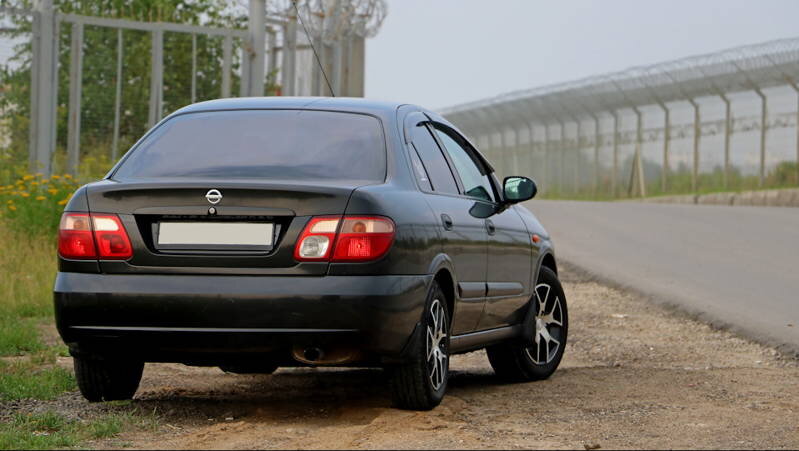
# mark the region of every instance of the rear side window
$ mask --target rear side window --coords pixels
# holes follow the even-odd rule
[[[379,121],[373,117],[350,113],[297,110],[248,110],[195,113],[178,116],[164,123],[133,150],[113,175],[113,179],[170,178],[261,178],[309,181],[324,179],[383,182],[386,174],[386,157],[385,142]]]
[[[434,191],[451,194],[459,194],[455,180],[448,164],[441,150],[428,129],[425,125],[419,125],[412,128],[412,143],[422,161]]]

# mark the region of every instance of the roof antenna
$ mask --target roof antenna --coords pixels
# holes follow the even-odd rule
[[[326,83],[331,93],[331,97],[336,97],[335,92],[329,80],[321,61],[313,43],[313,40],[310,35],[306,27],[298,9],[296,0],[292,0],[293,5],[300,23],[308,40],[316,60],[319,68],[324,77]]]

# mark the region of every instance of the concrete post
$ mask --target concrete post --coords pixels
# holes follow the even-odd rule
[[[123,54],[124,50],[123,31],[121,28],[117,30],[117,59],[114,108],[114,123],[112,143],[111,161],[116,162],[119,156],[119,141],[121,114],[123,64]]]
[[[296,95],[295,81],[296,63],[297,29],[297,18],[293,15],[288,17],[288,21],[284,27],[282,61],[282,91],[284,96],[292,96]]]
[[[34,5],[33,50],[31,77],[31,117],[29,157],[29,171],[34,172],[40,172],[50,176],[52,170],[51,163],[55,148],[56,128],[57,75],[57,54],[56,50],[57,29],[52,0],[38,0]]]
[[[221,98],[227,98],[231,97],[232,79],[231,80],[232,60],[232,37],[229,35],[225,35],[223,42],[223,54],[222,75]]]
[[[600,124],[599,119],[596,115],[592,114],[591,115],[593,119],[595,127],[594,130],[595,139],[594,144],[594,170],[593,191],[593,195],[596,197],[598,193],[599,181],[600,170],[599,161],[599,155],[601,144]]]
[[[163,98],[163,30],[157,30],[152,32],[151,67],[150,94],[148,121],[148,126],[152,127],[162,118]]]
[[[248,86],[247,92],[249,96],[263,96],[264,92],[265,66],[265,52],[266,38],[265,19],[266,11],[265,0],[249,0],[249,16],[248,25],[249,47],[248,58],[249,62],[248,67],[249,73],[247,78]]]
[[[80,157],[80,137],[81,125],[80,120],[82,91],[83,27],[83,23],[73,23],[71,31],[69,82],[68,132],[67,143],[67,172],[73,175],[77,175]]]

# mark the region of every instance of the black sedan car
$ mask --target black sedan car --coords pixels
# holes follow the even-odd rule
[[[80,188],[68,203],[59,229],[59,269],[54,290],[57,326],[73,357],[80,391],[90,401],[130,399],[137,390],[145,362],[176,362],[201,366],[216,366],[233,373],[270,373],[284,366],[378,366],[387,370],[393,403],[402,409],[433,409],[446,391],[450,356],[484,348],[498,377],[521,382],[549,377],[561,361],[567,336],[567,308],[549,236],[531,212],[516,203],[533,198],[537,186],[526,177],[507,177],[500,183],[489,163],[453,125],[437,114],[415,106],[354,99],[310,98],[252,98],[219,100],[192,105],[175,112],[149,131],[103,179]]]

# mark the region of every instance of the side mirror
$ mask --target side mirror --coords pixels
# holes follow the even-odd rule
[[[504,178],[503,187],[505,202],[509,204],[521,202],[531,199],[537,194],[537,187],[534,181],[529,178],[521,176],[513,176]]]

